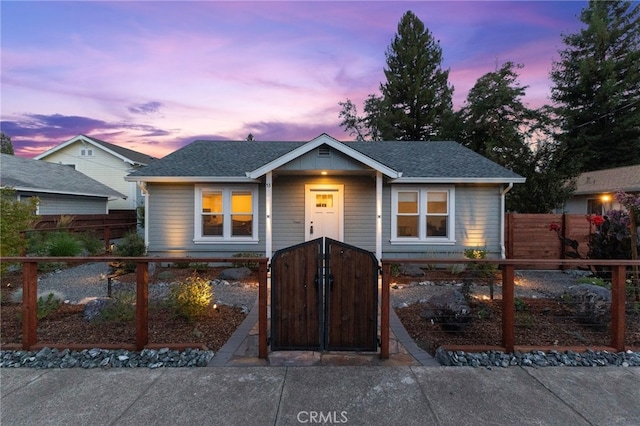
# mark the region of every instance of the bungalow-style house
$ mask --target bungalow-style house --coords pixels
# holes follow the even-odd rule
[[[583,173],[578,176],[576,184],[576,189],[572,196],[565,204],[563,208],[563,213],[576,214],[590,214],[603,215],[609,210],[619,210],[625,208],[616,202],[614,195],[616,191],[622,191],[634,194],[640,194],[640,164],[635,165],[588,172]]]
[[[505,195],[515,183],[523,183],[525,179],[455,142],[342,142],[323,134],[308,142],[196,141],[130,175],[126,179],[141,186],[146,195],[145,239],[150,256],[231,256],[238,253],[254,253],[270,257],[277,250],[324,236],[373,252],[379,258],[400,258],[434,256],[461,256],[465,248],[485,248],[495,257],[504,256],[503,212]]]
[[[109,210],[134,210],[143,205],[143,197],[135,184],[125,181],[124,177],[134,171],[151,163],[156,160],[154,157],[90,137],[83,135],[79,135],[33,158],[40,160],[67,165],[97,181],[101,182],[115,190],[126,195],[126,198],[119,198],[109,202]]]
[[[40,215],[103,214],[108,213],[108,202],[126,196],[68,166],[14,156],[6,154],[0,154],[0,187],[14,189],[19,200],[37,196],[39,201],[36,213]]]

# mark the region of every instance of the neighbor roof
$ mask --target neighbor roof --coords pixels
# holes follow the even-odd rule
[[[157,160],[156,158],[139,152],[116,145],[91,137],[84,135],[79,135],[59,145],[58,145],[35,157],[35,159],[41,159],[63,148],[80,140],[83,140],[119,158],[124,161],[132,164],[145,165],[149,164]]]
[[[35,192],[115,198],[127,198],[126,196],[76,170],[69,166],[37,160],[27,159],[6,154],[0,154],[0,185],[22,191],[30,191]]]
[[[257,141],[212,141],[198,140],[184,147],[144,168],[129,175],[126,179],[134,181],[181,181],[252,180],[280,166],[283,162],[304,154],[322,144],[326,144],[383,173],[398,182],[524,182],[524,178],[455,142],[410,142],[406,141],[374,142],[340,142],[325,134],[309,142]]]
[[[640,164],[630,166],[587,172],[580,174],[577,180],[575,195],[620,191],[631,192],[640,192]]]

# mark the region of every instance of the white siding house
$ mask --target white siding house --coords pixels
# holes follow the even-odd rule
[[[125,195],[127,197],[110,201],[108,206],[109,210],[120,209],[132,210],[143,205],[143,197],[135,183],[125,181],[125,176],[153,162],[156,158],[84,135],[79,135],[35,157],[35,159],[69,166],[95,180],[104,184]]]
[[[230,256],[237,253],[253,253],[270,257],[277,250],[321,237],[329,237],[374,253],[378,258],[461,257],[466,248],[486,248],[492,257],[504,256],[504,197],[513,184],[525,182],[523,178],[455,142],[341,142],[324,134],[308,142],[209,141],[197,141],[128,176],[126,180],[146,186],[146,241],[150,255],[211,256]]]

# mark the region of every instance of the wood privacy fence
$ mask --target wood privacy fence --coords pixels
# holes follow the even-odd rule
[[[567,258],[565,252],[566,248],[555,231],[550,230],[550,225],[554,223],[560,225],[560,232],[562,236],[575,240],[579,243],[578,250],[584,259],[588,251],[589,234],[595,230],[583,214],[514,214],[510,213],[505,215],[505,238],[506,258],[511,259],[541,259],[558,260]],[[562,266],[557,263],[548,263],[550,264],[519,265],[519,269],[557,269]]]
[[[89,232],[93,233],[105,242],[105,249],[107,252],[110,245],[110,241],[123,237],[129,232],[135,231],[137,227],[137,215],[135,210],[119,210],[104,214],[58,215],[43,215],[38,217],[38,221],[35,225],[33,229],[25,232],[50,232],[59,230],[58,225],[63,215],[72,218],[71,225],[63,229],[80,233]]]

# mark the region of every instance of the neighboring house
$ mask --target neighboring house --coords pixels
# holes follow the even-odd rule
[[[576,189],[572,196],[565,204],[562,211],[571,214],[594,214],[601,215],[612,209],[618,210],[623,208],[620,204],[616,202],[614,195],[616,191],[640,194],[640,164],[636,165],[602,170],[583,173],[578,176]]]
[[[118,199],[109,202],[109,210],[120,209],[132,210],[144,204],[141,192],[134,183],[126,182],[124,177],[132,172],[153,162],[155,158],[147,155],[90,137],[83,135],[79,135],[35,157],[35,159],[72,166],[78,171],[104,184],[121,193],[126,195],[126,199]]]
[[[514,183],[523,183],[525,179],[455,142],[342,142],[323,134],[308,142],[196,141],[130,175],[127,180],[140,183],[147,189],[145,237],[150,256],[228,256],[238,253],[254,253],[270,257],[277,250],[323,236],[327,236],[372,252],[380,259],[434,256],[461,256],[465,248],[486,248],[494,257],[504,255],[504,196]]]
[[[38,197],[39,201],[37,214],[42,215],[75,214],[104,214],[108,213],[107,201],[125,197],[124,195],[68,166],[56,164],[4,154],[0,154],[0,186],[4,188],[8,187],[15,190],[19,200],[31,197]]]

